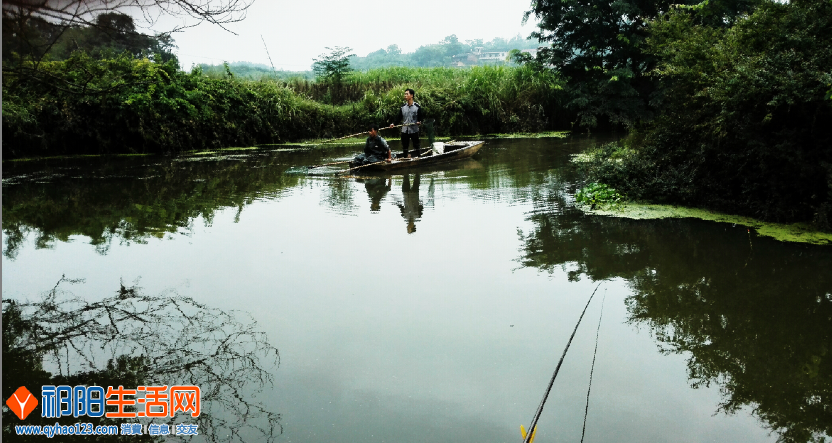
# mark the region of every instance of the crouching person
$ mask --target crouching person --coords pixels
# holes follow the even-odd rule
[[[385,160],[390,161],[394,158],[386,140],[378,134],[378,126],[374,124],[369,127],[369,136],[366,140],[365,144],[364,153],[355,157],[354,162],[357,165],[363,165],[380,162]]]

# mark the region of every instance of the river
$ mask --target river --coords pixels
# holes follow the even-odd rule
[[[331,169],[311,170],[317,174],[287,174],[298,166],[348,159],[356,149],[239,151],[228,155],[173,158],[66,159],[3,163],[3,299],[36,300],[64,277],[84,280],[60,286],[65,293],[92,302],[114,297],[122,284],[147,294],[189,297],[207,308],[252,318],[265,343],[279,351],[279,366],[268,370],[273,379],[261,389],[242,388],[276,418],[270,426],[279,442],[518,442],[520,425],[528,426],[587,300],[597,288],[538,421],[537,442],[580,442],[586,413],[585,441],[649,442],[775,441],[781,436],[796,442],[829,435],[832,423],[832,247],[779,242],[740,225],[688,219],[632,220],[585,214],[575,207],[573,196],[579,179],[569,157],[606,137],[576,136],[565,138],[491,140],[473,159],[403,174],[335,177]],[[245,430],[240,437],[248,441],[268,438]],[[224,368],[233,381],[236,368]]]

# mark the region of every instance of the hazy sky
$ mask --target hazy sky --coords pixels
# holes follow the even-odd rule
[[[530,0],[504,0],[492,3],[452,0],[424,0],[413,2],[398,2],[371,0],[336,1],[330,0],[306,0],[289,2],[278,0],[256,0],[249,9],[245,21],[227,26],[238,35],[229,33],[214,25],[203,24],[174,35],[182,68],[187,69],[193,64],[242,61],[269,64],[261,35],[265,40],[275,68],[287,70],[309,70],[313,59],[326,51],[326,47],[343,46],[350,47],[357,56],[364,56],[371,52],[397,43],[404,52],[412,52],[420,46],[438,42],[448,35],[456,34],[460,41],[476,39],[490,40],[496,37],[509,38],[519,34],[526,37],[535,29],[531,19],[524,27],[521,23],[523,14],[530,6]],[[158,30],[172,27],[170,20],[162,20],[153,27]]]

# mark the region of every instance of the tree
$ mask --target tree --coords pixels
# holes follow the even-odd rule
[[[348,53],[353,49],[346,47],[335,46],[334,48],[326,47],[331,52],[328,54],[324,53],[314,60],[312,67],[314,73],[319,80],[331,82],[336,85],[340,85],[343,79],[353,70],[350,65],[350,58],[356,55]]]
[[[398,56],[402,54],[401,50],[397,44],[392,44],[387,47],[386,52],[391,55]]]
[[[179,25],[169,32],[174,32],[206,22],[219,26],[226,30],[225,25],[243,20],[247,9],[254,0],[116,0],[100,1],[78,0],[4,0],[2,4],[4,15],[8,13],[19,16],[41,18],[53,23],[60,23],[66,26],[81,25],[94,26],[96,17],[103,13],[125,11],[141,11],[148,23],[152,24],[162,15],[194,19],[195,23]]]
[[[137,32],[134,20],[131,16],[117,12],[109,12],[98,15],[95,20],[96,26],[74,26],[64,32],[57,40],[48,53],[51,60],[64,60],[70,57],[71,53],[77,50],[82,50],[97,58],[105,57],[125,52],[136,58],[146,57],[156,60],[158,56],[162,62],[175,59],[172,49],[176,47],[171,34],[161,34],[154,36]],[[56,28],[61,25],[51,25]]]
[[[668,10],[671,3],[678,0],[539,0],[532,3],[533,9],[525,13],[524,20],[533,15],[539,20],[538,29],[531,36],[552,44],[538,51],[538,59],[541,65],[549,65],[569,78],[572,100],[569,104],[578,110],[582,125],[595,126],[598,114],[609,116],[612,121],[628,124],[644,113],[643,100],[631,100],[639,95],[637,88],[642,73],[651,67],[653,61],[640,50],[647,35],[647,27],[649,20]]]
[[[538,63],[542,66],[549,65],[569,78],[572,98],[570,105],[578,110],[582,124],[594,126],[598,115],[606,115],[611,121],[630,125],[641,118],[648,116],[647,102],[652,91],[652,82],[644,75],[656,65],[656,57],[643,51],[650,23],[670,10],[672,5],[700,3],[696,0],[535,0],[530,11],[525,12],[524,21],[533,16],[539,20],[538,29],[531,36],[551,44],[538,52]],[[697,13],[700,21],[729,24],[739,15],[750,10],[757,2],[753,0],[715,0],[702,2]]]
[[[656,147],[661,159],[676,158],[676,170],[692,178],[687,187],[698,201],[725,210],[741,211],[758,217],[781,222],[814,220],[818,228],[832,231],[832,132],[828,123],[832,118],[832,108],[826,97],[832,65],[832,6],[828,0],[803,0],[786,3],[767,1],[728,28],[696,24],[696,18],[685,11],[675,11],[654,23],[646,49],[661,60],[652,75],[659,80],[655,99],[662,105],[662,114],[646,126],[645,143]]]
[[[458,37],[454,34],[446,37],[439,43],[442,47],[446,61],[448,61],[454,56],[466,52],[469,48],[464,44],[458,41]]]
[[[216,25],[228,30],[225,25],[243,20],[247,9],[254,0],[112,0],[100,1],[78,0],[4,0],[2,4],[3,18],[3,66],[4,88],[8,86],[5,82],[5,77],[11,77],[18,88],[22,83],[39,82],[49,84],[55,80],[41,70],[43,60],[61,40],[67,32],[81,28],[95,28],[105,33],[125,35],[134,37],[144,35],[136,33],[132,20],[126,13],[141,13],[148,25],[154,24],[159,17],[163,15],[189,20],[156,37],[157,49],[171,49],[174,44],[169,34],[206,22]],[[67,85],[71,89],[86,90],[81,83]],[[114,79],[113,85],[125,84],[121,79]],[[76,40],[69,39],[76,48],[81,48]],[[172,59],[163,57],[164,62]]]
[[[138,35],[130,13],[140,12],[148,26],[154,24],[160,16],[165,15],[189,20],[155,37],[162,47],[172,48],[171,33],[207,22],[228,30],[225,25],[244,20],[246,11],[254,0],[109,0],[105,1],[71,0],[4,0],[2,4],[4,57],[3,74],[16,70],[18,74],[37,76],[40,61],[56,46],[67,31],[80,28],[95,28],[106,34]],[[20,72],[21,63],[8,63],[6,51],[9,47],[22,57],[19,61],[32,63],[30,72]],[[13,42],[7,42],[10,37]]]

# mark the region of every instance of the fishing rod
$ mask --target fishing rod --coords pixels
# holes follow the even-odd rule
[[[599,316],[599,320],[598,325],[596,331],[596,337],[595,346],[591,368],[588,388],[586,400],[585,413],[583,424],[582,434],[581,438],[580,443],[584,442],[585,433],[586,427],[586,423],[588,414],[589,400],[591,389],[592,380],[593,380],[594,369],[597,353],[600,329],[603,313],[603,309],[606,296],[606,288],[605,290],[605,294],[602,300],[601,312]]]
[[[368,133],[368,131],[358,133],[349,135],[333,139],[327,140],[320,142],[320,144],[327,143],[339,140],[355,137]],[[417,124],[415,123],[408,124],[404,124],[391,127],[388,126],[379,128],[379,130],[386,129],[400,128],[404,126],[412,126]]]
[[[528,434],[527,434],[521,424],[521,433],[524,439],[524,443],[530,443],[536,433],[536,426],[542,412],[544,406],[552,387],[561,367],[567,352],[584,315],[591,301],[601,284],[599,283],[591,295],[579,318],[577,323],[568,341],[561,357],[557,365],[553,375],[550,381],[543,397],[530,425]]]

